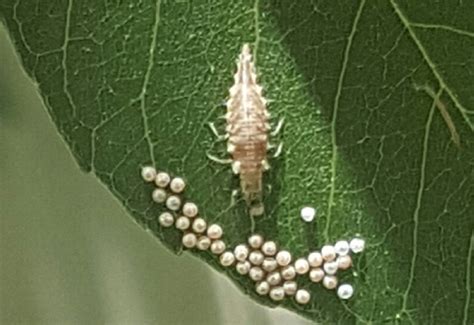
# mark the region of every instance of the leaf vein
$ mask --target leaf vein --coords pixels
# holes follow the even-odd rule
[[[416,200],[416,205],[413,214],[413,230],[412,234],[413,246],[413,251],[410,264],[410,269],[408,283],[403,296],[402,309],[402,313],[408,313],[407,305],[408,303],[409,294],[411,290],[415,276],[416,261],[418,256],[417,248],[418,250],[418,241],[419,219],[420,212],[423,195],[425,188],[426,165],[427,161],[429,139],[431,127],[436,106],[436,101],[433,100],[426,124],[423,142],[421,165],[420,166],[420,174],[419,183]],[[436,96],[438,98],[441,94],[443,90],[441,87]]]
[[[333,111],[331,125],[331,134],[332,150],[331,167],[330,190],[329,195],[327,213],[325,226],[323,234],[326,241],[329,240],[329,231],[331,219],[332,207],[334,202],[335,188],[335,180],[337,169],[337,154],[336,131],[337,114],[339,107],[339,102],[342,91],[342,88],[349,59],[350,50],[352,46],[352,44],[363,9],[365,4],[365,0],[362,0],[360,3],[354,19],[351,31],[348,37],[343,59],[341,70],[338,81],[338,84],[334,101]]]
[[[72,96],[68,88],[69,86],[67,69],[68,43],[70,39],[70,31],[71,27],[70,23],[73,4],[73,0],[68,0],[68,5],[66,11],[66,18],[65,25],[64,40],[63,44],[61,48],[63,53],[61,63],[63,71],[63,91],[67,98],[70,105],[71,105],[73,117],[76,117],[77,113],[77,109],[72,98]]]
[[[471,233],[471,237],[470,242],[467,259],[466,272],[466,300],[464,306],[463,320],[462,324],[468,324],[469,318],[469,313],[471,297],[471,269],[472,257],[474,249],[474,231],[472,232]]]
[[[160,12],[161,0],[157,0],[155,6],[155,19],[152,34],[152,39],[149,50],[149,55],[147,68],[145,74],[141,92],[138,98],[140,102],[140,107],[143,123],[144,131],[144,135],[148,145],[149,149],[150,158],[153,165],[156,166],[155,159],[154,150],[154,146],[151,137],[151,130],[148,123],[149,117],[147,116],[146,105],[146,95],[149,82],[154,63],[155,53],[157,42],[158,27],[160,20]]]
[[[439,29],[455,33],[457,34],[474,38],[474,32],[462,30],[451,26],[441,25],[435,24],[415,23],[414,24],[413,22],[409,24],[414,27],[428,29]]]
[[[428,53],[415,33],[409,20],[405,16],[398,5],[394,0],[390,0],[392,6],[396,14],[408,32],[426,62],[430,68],[433,74],[440,84],[446,91],[458,110],[460,111],[464,119],[470,128],[474,131],[474,123],[471,122],[468,116],[469,110],[463,106],[454,94],[454,93],[437,70],[436,66],[429,56]]]
[[[26,40],[23,30],[23,26],[22,22],[18,19],[17,10],[17,9],[20,4],[21,0],[19,0],[14,4],[13,9],[13,19],[16,23],[18,27],[18,32],[20,37],[23,44],[27,50],[29,52],[32,54],[37,56],[38,55],[30,46]]]

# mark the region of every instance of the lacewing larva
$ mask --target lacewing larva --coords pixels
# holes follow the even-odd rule
[[[227,112],[225,116],[227,125],[225,136],[219,135],[213,124],[209,123],[211,130],[218,138],[227,140],[227,150],[232,159],[220,159],[208,154],[210,159],[220,163],[231,163],[233,172],[239,175],[241,191],[248,206],[251,215],[262,215],[264,210],[262,200],[262,173],[270,168],[267,158],[267,151],[273,146],[269,146],[269,136],[276,136],[283,126],[283,118],[279,121],[274,131],[270,133],[271,128],[269,123],[270,115],[266,107],[267,101],[262,95],[262,87],[258,85],[255,64],[248,44],[244,44],[237,61],[237,70],[234,76],[234,84],[229,90],[229,98],[226,102]],[[275,152],[274,157],[278,156],[281,152],[282,144],[280,143]]]
[[[262,94],[262,87],[257,84],[257,78],[255,68],[250,49],[249,44],[244,44],[241,52],[237,61],[237,70],[234,76],[234,84],[229,91],[230,96],[226,103],[227,109],[226,119],[227,123],[226,130],[228,137],[227,151],[232,155],[232,168],[235,174],[239,174],[241,188],[244,198],[248,205],[261,199],[262,187],[262,175],[263,171],[268,169],[269,165],[267,161],[268,135],[270,128],[268,121],[269,117],[266,107],[266,101]]]

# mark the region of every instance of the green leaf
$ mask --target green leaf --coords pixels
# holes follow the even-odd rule
[[[181,252],[179,231],[160,228],[156,218],[160,210],[150,199],[151,185],[144,184],[139,175],[141,166],[151,164],[188,180],[187,197],[197,202],[205,218],[223,225],[230,246],[244,241],[250,233],[251,222],[242,203],[230,206],[231,192],[239,186],[229,167],[217,165],[207,159],[206,152],[225,155],[224,145],[216,142],[206,125],[224,113],[219,104],[226,98],[240,47],[245,42],[252,43],[261,82],[271,103],[272,115],[285,118],[283,158],[271,161],[272,169],[265,177],[265,184],[271,185],[265,196],[266,216],[256,220],[256,229],[299,256],[327,243],[359,234],[367,240],[366,252],[356,258],[354,268],[341,277],[355,286],[356,294],[345,303],[319,285],[301,282],[313,292],[311,303],[303,307],[286,298],[280,305],[313,320],[325,323],[470,323],[474,322],[472,292],[474,236],[474,138],[474,58],[474,3],[444,0],[435,3],[394,0],[390,1],[191,1],[123,2],[71,1],[1,1],[0,11],[21,56],[26,71],[37,84],[50,115],[83,170],[94,173],[124,205],[136,221],[177,253]],[[256,296],[251,281],[219,266],[211,254],[192,252],[215,268],[227,273],[243,291],[261,303],[275,306],[268,298]],[[318,221],[307,225],[298,217],[301,206],[309,204],[318,207]]]

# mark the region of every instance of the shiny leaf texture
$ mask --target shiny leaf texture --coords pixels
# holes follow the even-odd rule
[[[238,53],[244,41],[250,43],[256,57],[260,82],[264,87],[272,116],[286,118],[281,138],[284,144],[283,156],[271,161],[272,168],[265,176],[265,216],[256,220],[256,230],[300,256],[324,244],[359,234],[367,240],[366,252],[356,258],[353,272],[346,272],[341,280],[353,283],[357,292],[345,303],[319,285],[301,282],[313,292],[310,304],[302,307],[289,298],[279,304],[319,323],[473,323],[472,272],[474,214],[473,210],[474,158],[474,2],[464,1],[322,1],[222,1],[163,0],[134,2],[57,0],[53,1],[0,0],[0,12],[21,57],[26,71],[38,86],[48,112],[81,168],[96,175],[124,205],[134,219],[176,253],[182,252],[178,230],[161,229],[156,219],[160,209],[150,198],[151,187],[140,180],[140,166],[151,164],[187,179],[187,196],[197,203],[206,219],[220,223],[231,246],[246,240],[252,226],[243,202],[231,205],[231,192],[239,186],[229,167],[209,162],[206,153],[225,156],[225,146],[214,138],[207,125],[222,116]],[[192,252],[213,267],[227,273],[243,291],[261,303],[276,306],[268,298],[257,296],[250,280],[220,266],[212,254]],[[317,207],[317,221],[305,224],[299,217],[299,209],[307,204]]]

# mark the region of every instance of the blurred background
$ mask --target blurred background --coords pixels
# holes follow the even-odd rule
[[[4,27],[0,25],[0,271],[0,323],[5,324],[27,323],[32,324],[92,324],[96,323],[131,324],[310,324],[305,320],[282,309],[274,310],[258,305],[246,297],[227,279],[188,254],[178,257],[168,252],[152,237],[137,226],[113,197],[94,177],[79,170],[51,122],[34,85],[24,73]]]

